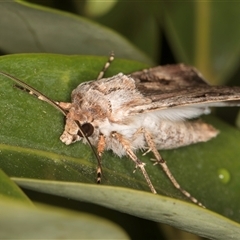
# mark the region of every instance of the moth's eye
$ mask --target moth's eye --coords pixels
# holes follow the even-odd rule
[[[92,135],[94,131],[94,126],[93,128],[92,124],[88,123],[85,123],[81,126],[83,131],[87,137],[88,137]],[[80,131],[78,131],[78,135],[81,137],[83,137]]]

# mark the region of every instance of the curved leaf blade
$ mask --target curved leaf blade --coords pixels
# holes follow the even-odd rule
[[[100,186],[92,185],[88,184],[60,182],[35,180],[31,179],[13,179],[21,186],[29,189],[71,198],[77,200],[91,202],[97,204],[116,210],[154,221],[165,223],[178,228],[198,235],[204,237],[221,240],[229,239],[239,239],[240,229],[240,225],[211,211],[199,207],[193,204],[185,203],[178,200],[139,191],[116,187]]]
[[[78,238],[85,239],[129,239],[129,238],[122,228],[105,219],[92,215],[84,213],[79,213],[68,211],[58,208],[49,207],[41,205],[37,205],[37,207],[31,208],[28,207],[15,201],[10,201],[7,199],[1,199],[0,206],[1,210],[0,219],[0,238],[3,239],[80,239]]]
[[[100,55],[104,56],[112,51],[114,51],[117,56],[124,58],[142,61],[147,63],[151,63],[151,60],[124,38],[116,33],[112,30],[83,18],[76,15],[43,7],[23,1],[7,1],[1,2],[0,15],[0,31],[1,35],[0,44],[0,48],[7,53],[18,53],[41,52],[50,53],[73,54],[77,54]]]
[[[0,190],[0,196],[5,198],[17,200],[27,204],[32,205],[31,201],[29,199],[23,192],[8,176],[0,169],[0,183],[1,181]]]

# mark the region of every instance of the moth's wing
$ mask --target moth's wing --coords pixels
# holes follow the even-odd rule
[[[132,73],[130,76],[135,80],[137,89],[146,97],[150,98],[153,103],[159,103],[159,107],[165,108],[168,107],[176,107],[197,104],[207,104],[217,106],[217,105],[222,106],[222,102],[227,102],[235,104],[240,104],[240,87],[214,86],[210,86],[204,79],[200,72],[191,66],[187,66],[183,64],[179,64],[177,65],[172,65],[160,66],[137,72]]]
[[[172,65],[160,66],[137,72],[132,73],[130,76],[135,80],[137,89],[139,90],[144,97],[151,100],[151,103],[145,105],[133,107],[129,113],[130,114],[135,114],[141,112],[146,112],[164,110],[167,114],[167,110],[171,114],[177,110],[182,112],[183,118],[189,118],[196,117],[204,113],[208,113],[207,108],[213,106],[240,106],[240,87],[210,86],[204,79],[200,72],[193,67],[182,64]]]
[[[130,75],[135,80],[137,87],[140,91],[148,92],[157,91],[161,94],[162,93],[178,90],[180,88],[192,87],[203,86],[208,86],[201,73],[191,66],[187,66],[183,64],[178,64],[174,65],[159,66],[141,71],[135,72]]]

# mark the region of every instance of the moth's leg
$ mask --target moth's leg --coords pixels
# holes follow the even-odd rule
[[[191,194],[182,188],[172,174],[166,163],[166,162],[161,156],[157,149],[155,144],[150,133],[143,129],[143,130],[147,144],[148,144],[149,148],[153,153],[156,159],[155,158],[156,163],[154,164],[160,164],[163,170],[174,186],[176,188],[181,191],[183,195],[184,195],[188,198],[194,203],[200,206],[205,208],[197,199],[191,196]]]
[[[103,78],[104,75],[106,71],[109,67],[111,63],[114,59],[114,54],[113,51],[110,55],[108,60],[105,64],[102,70],[99,74],[97,78],[98,81],[99,79]]]
[[[145,177],[146,182],[147,182],[150,189],[152,193],[156,194],[157,193],[146,171],[144,165],[145,167],[145,163],[141,162],[134,153],[131,149],[131,145],[130,142],[125,139],[121,134],[114,132],[113,131],[112,135],[124,148],[125,149],[127,154],[130,158],[136,165],[136,168],[140,168],[144,177]]]
[[[97,168],[97,183],[101,183],[102,172],[101,161],[102,154],[104,151],[106,143],[105,138],[105,136],[101,134],[99,135],[99,139],[97,147],[97,153],[99,157],[100,161]]]

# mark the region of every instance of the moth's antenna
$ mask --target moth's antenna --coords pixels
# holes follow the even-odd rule
[[[111,53],[108,60],[105,64],[102,70],[99,74],[97,78],[97,80],[98,80],[102,78],[103,78],[104,75],[106,71],[109,67],[114,59],[114,54],[112,51]]]
[[[61,112],[62,112],[62,114],[66,116],[67,112],[61,107],[60,107],[58,103],[52,100],[34,88],[30,86],[24,82],[19,79],[8,74],[3,72],[0,72],[0,74],[11,79],[16,83],[18,84],[25,89],[31,94],[35,96],[39,99],[48,103],[54,107]]]

